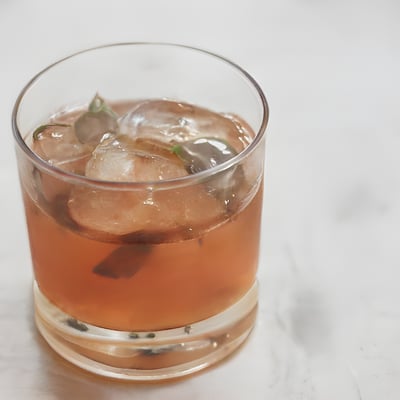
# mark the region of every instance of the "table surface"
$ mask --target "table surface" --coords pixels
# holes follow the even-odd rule
[[[16,0],[0,0],[0,96],[2,144],[0,151],[0,173],[2,217],[0,228],[0,386],[2,399],[111,399],[161,399],[349,400],[398,399],[400,395],[400,295],[399,285],[400,167],[400,115],[399,111],[400,75],[400,2],[393,0],[324,0],[262,0],[185,2],[176,0],[140,2],[116,0],[109,2],[72,0],[68,2]],[[267,145],[266,184],[259,280],[261,288],[258,320],[250,339],[240,351],[218,366],[185,380],[153,385],[112,382],[85,372],[64,361],[48,348],[35,329],[32,317],[31,266],[10,127],[11,110],[17,94],[33,74],[64,55],[99,44],[124,41],[158,41],[162,40],[202,47],[226,56],[244,67],[260,82],[269,100],[271,112]]]

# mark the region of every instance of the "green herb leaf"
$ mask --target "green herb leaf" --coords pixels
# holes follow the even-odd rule
[[[110,108],[101,96],[99,96],[96,92],[96,94],[89,105],[88,110],[90,112],[96,113],[100,112],[104,112],[115,118],[117,118],[117,114]]]
[[[170,149],[173,154],[175,154],[179,156],[180,155],[182,151],[182,146],[178,144],[176,145],[175,145]]]

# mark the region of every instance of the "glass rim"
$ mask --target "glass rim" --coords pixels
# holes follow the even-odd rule
[[[113,43],[87,48],[73,53],[54,62],[34,75],[22,89],[15,102],[12,113],[12,127],[14,139],[19,147],[34,164],[44,170],[65,180],[78,183],[82,183],[101,188],[116,189],[125,189],[157,187],[158,189],[167,188],[182,187],[199,182],[216,175],[238,164],[252,153],[259,145],[265,135],[269,117],[269,109],[267,101],[262,89],[255,79],[244,69],[234,62],[211,51],[187,45],[167,42],[125,42]],[[97,51],[104,49],[124,46],[156,46],[188,50],[207,55],[224,63],[236,70],[244,78],[248,81],[255,90],[258,96],[262,111],[262,119],[254,138],[249,145],[236,155],[228,160],[215,166],[195,174],[191,174],[181,177],[169,179],[153,181],[110,181],[91,178],[63,170],[47,162],[39,157],[26,143],[18,127],[17,119],[19,112],[21,103],[25,96],[37,81],[45,75],[47,71],[52,69],[66,61],[79,56],[79,55]]]

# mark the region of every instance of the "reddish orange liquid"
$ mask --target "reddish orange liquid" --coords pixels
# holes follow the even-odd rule
[[[52,217],[42,211],[26,192],[24,196],[35,278],[42,292],[52,303],[71,316],[82,321],[105,328],[130,331],[157,330],[184,326],[217,314],[236,302],[248,291],[255,281],[258,259],[262,189],[262,184],[254,197],[246,207],[227,221],[198,238],[171,243],[155,244],[134,276],[114,279],[94,273],[92,269],[121,245],[87,238],[61,225]]]

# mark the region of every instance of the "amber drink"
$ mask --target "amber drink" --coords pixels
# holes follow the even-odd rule
[[[266,101],[259,87],[246,72],[225,59],[197,49],[169,44],[132,43],[107,46],[81,52],[56,63],[36,76],[26,87],[17,101],[12,118],[34,271],[35,316],[38,328],[51,347],[74,364],[101,375],[130,380],[160,380],[189,374],[212,364],[228,355],[244,341],[253,327],[257,308],[256,274],[258,265],[263,184],[264,136],[267,120]]]

